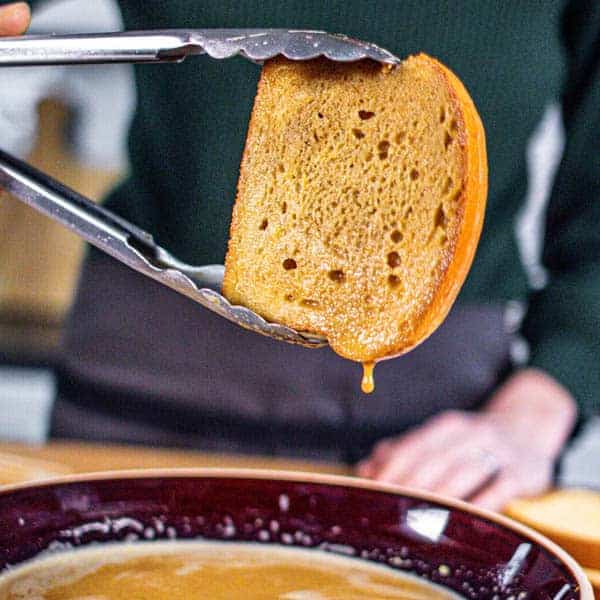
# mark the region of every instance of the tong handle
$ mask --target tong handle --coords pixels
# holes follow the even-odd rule
[[[179,62],[190,54],[203,54],[203,49],[195,43],[190,44],[190,33],[183,30],[158,30],[91,34],[53,35],[35,35],[4,38],[0,39],[0,66],[68,65],[73,64],[130,63]]]
[[[291,60],[306,60],[321,56],[338,61],[353,61],[367,58],[389,64],[397,64],[399,59],[386,50],[372,44],[320,31],[289,29],[170,29],[151,31],[130,31],[111,33],[12,37],[0,39],[0,66],[60,65],[75,64],[181,62],[186,56],[207,54],[214,59],[224,59],[239,55],[258,63],[282,54]]]
[[[152,256],[156,255],[158,248],[151,235],[108,210],[98,205],[47,175],[8,153],[0,150],[0,188],[12,194],[28,205],[68,228],[90,243],[118,259],[129,264],[131,259],[131,248],[134,247],[145,255]]]

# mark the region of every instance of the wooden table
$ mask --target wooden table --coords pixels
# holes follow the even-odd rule
[[[79,473],[131,469],[212,467],[229,468],[253,468],[289,470],[335,474],[351,474],[349,467],[337,464],[290,459],[246,456],[230,454],[213,454],[190,451],[174,450],[133,446],[103,445],[84,443],[61,442],[40,446],[28,446],[13,444],[0,444],[0,481],[4,455],[4,464],[8,466],[14,457],[14,464],[10,471],[18,475],[19,463],[27,470],[35,469],[35,463],[27,460],[40,461],[40,472],[46,468],[49,472],[64,473]]]

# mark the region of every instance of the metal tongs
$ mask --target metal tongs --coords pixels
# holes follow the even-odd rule
[[[0,66],[19,66],[76,64],[180,62],[188,56],[206,54],[217,60],[240,55],[256,63],[281,55],[293,60],[305,60],[322,56],[335,61],[353,61],[367,58],[383,63],[394,64],[400,62],[394,55],[376,45],[320,31],[260,29],[215,29],[211,30],[174,30],[50,36],[30,36],[0,39]],[[223,265],[191,266],[181,262],[156,243],[151,235],[20,160],[0,151],[0,186],[30,206],[65,226],[90,243],[135,270],[190,298],[223,317],[245,328],[276,339],[311,347],[327,345],[325,338],[265,321],[262,317],[245,307],[232,305],[220,293],[224,270]]]

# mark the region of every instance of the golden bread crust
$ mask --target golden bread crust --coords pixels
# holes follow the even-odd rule
[[[335,352],[356,361],[374,361],[402,354],[423,341],[438,327],[450,309],[470,268],[482,227],[487,189],[487,168],[483,127],[472,101],[457,77],[435,60],[421,53],[392,68],[365,61],[346,65],[319,60],[297,63],[278,58],[264,65],[247,136],[230,233],[223,292],[232,303],[245,305],[268,319],[297,329],[326,336]]]

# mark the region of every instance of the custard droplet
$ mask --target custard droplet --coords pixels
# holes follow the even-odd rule
[[[374,360],[369,362],[363,362],[363,376],[361,384],[361,388],[363,393],[368,394],[372,393],[375,389],[374,376],[374,370],[375,364]]]

